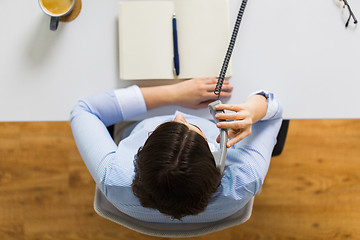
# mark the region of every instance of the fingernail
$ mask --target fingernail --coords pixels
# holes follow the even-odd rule
[[[219,114],[217,114],[216,113],[215,118],[219,118]]]
[[[221,127],[221,123],[217,123],[217,125],[216,123],[217,127]]]

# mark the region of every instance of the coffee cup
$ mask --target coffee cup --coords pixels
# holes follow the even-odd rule
[[[60,17],[68,14],[71,12],[75,2],[75,0],[39,0],[39,4],[41,8],[45,13],[51,17],[50,22],[50,30],[54,31],[57,30],[58,25],[59,23]]]

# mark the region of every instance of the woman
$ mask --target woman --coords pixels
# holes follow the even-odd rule
[[[218,105],[218,110],[230,110],[231,112],[216,115],[218,119],[232,120],[216,124],[206,119],[177,112],[173,115],[153,117],[142,121],[117,146],[105,128],[115,123],[130,119],[151,109],[167,105],[177,105],[190,108],[207,107],[208,103],[217,98],[213,93],[217,80],[216,78],[198,78],[171,85],[146,88],[134,86],[104,93],[79,101],[71,113],[71,124],[75,140],[82,157],[97,185],[112,204],[126,214],[143,221],[166,223],[212,222],[229,216],[244,207],[261,188],[269,166],[271,155],[281,123],[281,107],[276,97],[272,93],[261,91],[254,93],[242,104],[235,105],[229,104]],[[229,136],[226,166],[223,177],[216,168],[211,152],[218,150],[219,128],[229,128]],[[225,81],[221,97],[227,98],[231,96],[232,86]]]

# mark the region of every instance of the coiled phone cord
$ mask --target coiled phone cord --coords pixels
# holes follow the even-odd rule
[[[214,94],[218,96],[217,100],[218,99],[220,98],[220,95],[223,83],[232,53],[238,33],[240,25],[243,15],[247,2],[247,0],[243,0],[237,17],[236,21],[231,38],[226,55],[220,72],[217,84],[214,91]]]

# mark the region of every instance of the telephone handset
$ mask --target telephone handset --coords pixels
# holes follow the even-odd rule
[[[220,132],[220,148],[217,152],[212,152],[213,155],[215,160],[216,166],[222,174],[225,166],[226,155],[227,151],[227,146],[226,146],[228,139],[228,133],[227,129],[221,129]],[[226,120],[220,120],[215,118],[216,113],[224,113],[224,111],[222,110],[217,110],[216,111],[215,106],[221,103],[220,99],[209,104],[209,109],[215,121],[215,122],[224,121]]]
[[[215,105],[221,104],[221,101],[219,100],[222,86],[224,81],[226,72],[231,56],[235,43],[239,28],[242,18],[247,2],[247,0],[243,0],[237,17],[231,38],[228,49],[221,69],[216,87],[213,93],[218,96],[218,100],[213,102],[208,105],[210,112],[216,121],[220,121],[215,119],[215,114],[219,112],[225,112],[222,110],[220,111],[215,109]],[[220,150],[213,152],[213,155],[215,160],[216,166],[220,171],[222,174],[224,169],[225,164],[227,149],[226,145],[228,140],[228,136],[227,129],[220,129]],[[226,121],[224,120],[219,120],[222,121]]]

